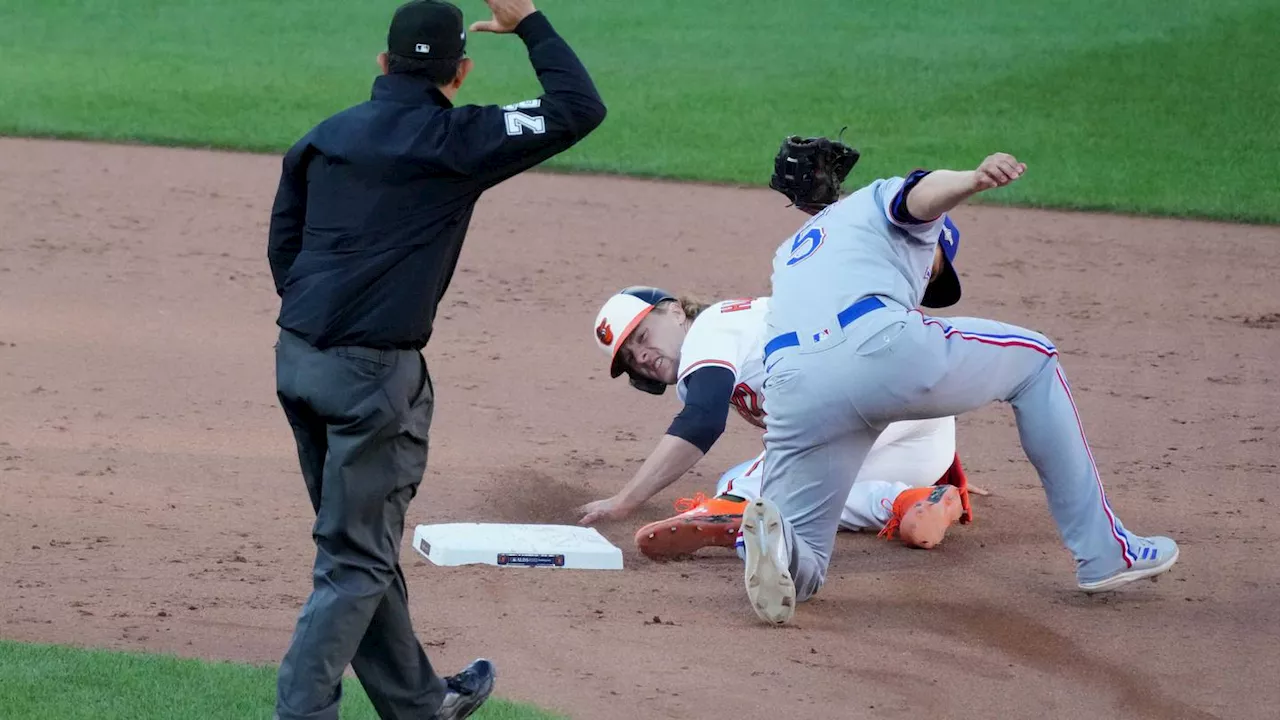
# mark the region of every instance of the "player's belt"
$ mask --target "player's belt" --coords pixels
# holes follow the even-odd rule
[[[883,301],[876,297],[866,297],[854,303],[838,313],[837,319],[841,328],[846,327],[860,317],[874,310],[885,307]],[[764,360],[766,364],[770,355],[779,350],[800,345],[799,337],[796,332],[790,332],[775,337],[766,344],[764,350]]]

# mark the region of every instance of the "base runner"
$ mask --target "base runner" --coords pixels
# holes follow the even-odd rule
[[[597,344],[611,358],[611,377],[626,373],[635,388],[660,396],[673,383],[684,406],[632,481],[618,495],[583,506],[583,524],[623,518],[692,468],[722,434],[731,407],[753,426],[766,427],[761,386],[764,376],[763,355],[768,297],[725,300],[707,306],[652,287],[633,286],[610,297],[596,317],[594,333]],[[956,451],[954,417],[897,422],[885,429],[849,492],[840,525],[847,530],[878,530],[883,538],[899,533],[907,546],[930,548],[939,543],[952,523],[972,520],[968,485]],[[643,526],[634,537],[638,547],[647,557],[670,560],[708,546],[733,547],[738,540],[741,517],[748,503],[760,497],[764,454],[724,472],[712,499],[701,493],[676,502],[677,516]]]

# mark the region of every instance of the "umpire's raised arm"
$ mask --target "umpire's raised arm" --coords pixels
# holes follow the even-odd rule
[[[455,152],[439,160],[487,184],[496,184],[569,148],[599,126],[606,117],[606,108],[588,72],[570,46],[557,32],[543,13],[535,9],[530,0],[487,0],[495,19],[471,24],[472,32],[514,33],[522,39],[528,49],[529,59],[544,91],[539,97],[507,105],[463,106],[453,111],[444,147]]]
[[[471,25],[475,32],[513,33],[522,39],[545,92],[539,97],[507,106],[454,104],[474,64],[466,50],[468,34],[461,10],[447,0],[407,0],[394,10],[369,98],[321,120],[286,152],[268,229],[267,256],[280,304],[275,390],[296,445],[301,473],[316,517],[311,534],[316,547],[312,588],[277,676],[277,720],[337,720],[344,669],[352,665],[380,717],[455,719],[469,716],[493,691],[494,665],[481,658],[454,675],[439,677],[415,635],[400,556],[406,513],[424,476],[436,390],[423,353],[432,335],[435,317],[457,266],[475,206],[486,189],[572,146],[604,121],[605,108],[583,65],[530,0],[487,0],[493,19]]]

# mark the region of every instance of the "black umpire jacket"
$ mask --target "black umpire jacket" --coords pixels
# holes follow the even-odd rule
[[[450,283],[476,201],[484,191],[572,146],[602,123],[607,111],[585,67],[540,11],[523,20],[515,32],[523,40],[545,94],[535,99],[507,106],[453,106],[431,82],[401,73],[376,78],[371,99],[322,121],[287,151],[270,221],[268,257],[281,307],[277,324],[319,348],[352,345],[383,349],[421,349],[428,343],[438,303]]]

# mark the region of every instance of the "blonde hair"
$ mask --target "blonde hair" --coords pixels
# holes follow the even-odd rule
[[[695,296],[686,294],[677,296],[676,300],[666,300],[659,304],[658,308],[663,312],[669,312],[674,305],[678,304],[686,316],[691,321],[694,319],[702,312],[711,305],[703,301]]]
[[[692,320],[711,305],[694,296],[690,295],[681,295],[677,299],[687,317]]]

